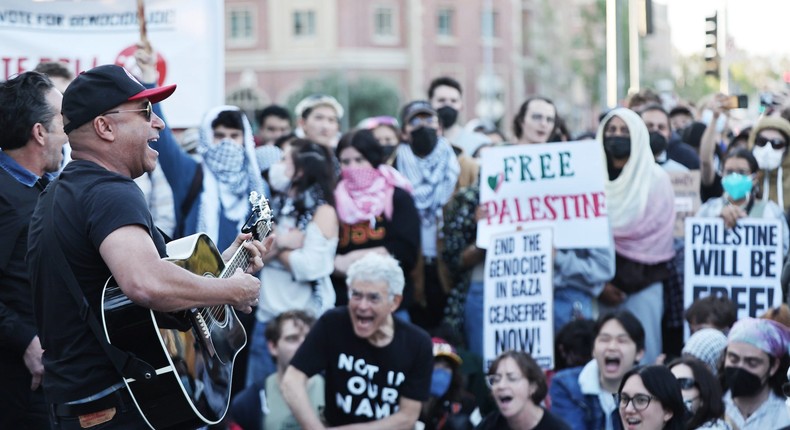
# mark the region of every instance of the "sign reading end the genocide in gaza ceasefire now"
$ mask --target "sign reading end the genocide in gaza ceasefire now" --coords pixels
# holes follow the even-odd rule
[[[685,272],[684,305],[687,309],[696,299],[710,295],[728,296],[736,305],[739,319],[748,316],[755,317],[780,304],[782,300],[780,280],[783,261],[782,240],[782,227],[779,220],[741,218],[731,230],[725,227],[722,218],[687,218],[685,240]]]
[[[480,193],[480,204],[487,209],[487,217],[479,220],[476,246],[486,248],[492,235],[503,232],[515,230],[518,225],[527,228],[553,226],[555,246],[559,248],[590,248],[610,246],[609,222],[606,208],[605,185],[606,171],[603,152],[597,141],[585,141],[538,144],[512,145],[484,149],[482,153]]]
[[[527,351],[544,370],[554,368],[553,297],[553,259],[552,230],[548,228],[539,228],[492,236],[485,261],[483,338],[484,344],[484,371],[488,369],[492,361],[501,353],[510,350]]]

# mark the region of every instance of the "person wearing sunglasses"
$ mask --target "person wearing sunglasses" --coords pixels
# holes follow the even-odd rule
[[[689,414],[685,429],[689,430],[700,429],[723,430],[731,430],[730,426],[724,420],[724,405],[722,401],[722,393],[720,385],[705,363],[693,357],[685,356],[671,361],[667,366],[676,378],[680,386],[684,404]]]
[[[486,382],[496,403],[497,409],[486,416],[475,429],[480,430],[569,430],[572,428],[559,416],[543,408],[541,404],[548,392],[546,379],[542,370],[531,356],[527,352],[511,350],[500,354],[492,363],[486,376]]]
[[[73,160],[43,192],[32,215],[28,237],[27,262],[43,355],[45,396],[50,403],[50,421],[63,430],[104,424],[106,428],[144,428],[149,427],[137,408],[121,374],[119,360],[107,356],[107,338],[98,332],[101,303],[107,277],[111,274],[126,297],[141,307],[164,314],[204,306],[229,305],[249,314],[258,301],[261,281],[251,274],[261,270],[265,246],[247,234],[239,234],[223,255],[227,261],[242,245],[250,255],[248,271],[223,279],[200,276],[162,258],[166,256],[165,239],[154,224],[142,193],[132,180],[155,168],[158,153],[150,147],[166,127],[164,121],[151,110],[151,105],[169,97],[176,89],[175,85],[147,89],[120,66],[102,65],[82,73],[67,87],[62,100],[63,129],[71,143]]]
[[[723,164],[723,177],[721,182],[725,192],[721,197],[709,199],[697,211],[697,217],[722,217],[727,228],[733,228],[739,219],[747,217],[755,218],[780,220],[783,249],[783,256],[787,254],[790,243],[790,235],[782,208],[772,200],[758,199],[756,191],[758,164],[753,152],[745,149],[738,149],[728,155]]]
[[[753,153],[759,167],[758,183],[762,182],[762,187],[759,194],[763,200],[770,200],[779,204],[783,211],[787,210],[790,205],[790,199],[785,203],[784,198],[785,192],[790,193],[790,178],[784,179],[783,170],[790,167],[787,155],[787,146],[790,141],[790,122],[781,117],[775,116],[763,116],[756,124],[749,135],[748,146]]]
[[[650,365],[631,369],[625,374],[615,397],[623,428],[630,430],[684,430],[686,411],[678,382],[669,369],[662,365]]]

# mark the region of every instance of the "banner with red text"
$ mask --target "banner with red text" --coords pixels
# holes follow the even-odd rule
[[[514,231],[519,226],[530,228],[541,226],[553,227],[555,248],[590,248],[610,246],[610,230],[606,206],[605,188],[606,170],[600,145],[593,140],[584,141],[540,144],[512,145],[484,149],[482,153],[480,180],[480,204],[487,208],[487,216],[478,222],[476,245],[481,248],[487,247],[491,236],[503,232]]]
[[[135,65],[133,55],[139,36],[136,0],[120,0],[106,1],[94,0],[43,2],[24,0],[4,0],[0,6],[0,81],[18,73],[33,69],[41,61],[61,61],[76,75],[97,65],[114,63],[126,67],[134,73]],[[179,128],[199,125],[205,112],[210,108],[224,102],[224,51],[223,2],[210,0],[145,0],[145,7],[148,38],[158,54],[159,85],[178,83],[178,88],[172,97],[164,102],[164,111],[168,125]]]

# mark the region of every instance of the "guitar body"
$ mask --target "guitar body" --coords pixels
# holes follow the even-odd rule
[[[135,304],[125,295],[111,276],[104,288],[102,320],[109,343],[147,362],[155,369],[158,376],[152,381],[137,381],[128,377],[124,380],[138,408],[152,429],[192,429],[221,421],[228,409],[234,360],[237,354],[246,344],[246,334],[232,307],[226,305],[196,309],[170,314],[155,312]],[[225,264],[210,238],[204,234],[199,233],[168,243],[168,260],[191,272],[202,276],[221,277]]]

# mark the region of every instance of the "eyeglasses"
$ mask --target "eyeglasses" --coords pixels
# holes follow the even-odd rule
[[[425,117],[413,116],[408,122],[409,125],[413,127],[426,126],[434,126],[437,122],[437,118],[434,116],[423,116]]]
[[[758,135],[755,139],[755,145],[760,146],[760,147],[764,146],[768,143],[770,143],[773,149],[782,149],[786,146],[786,142],[780,138],[768,139],[762,136]]]
[[[508,374],[504,375],[496,374],[490,374],[485,376],[486,385],[490,388],[493,389],[495,385],[501,383],[504,379],[509,383],[515,383],[525,378],[524,377],[512,374]]]
[[[353,289],[348,289],[348,297],[350,301],[360,302],[365,298],[371,305],[377,305],[381,303],[384,299],[383,295],[379,293],[363,293]],[[390,299],[394,296],[390,294],[389,297]]]
[[[635,410],[640,411],[645,410],[649,405],[651,400],[656,397],[644,394],[638,394],[632,397],[622,394],[614,394],[616,402],[618,403],[620,408],[625,409],[627,408],[629,403],[632,403]]]
[[[688,390],[694,388],[696,385],[696,381],[692,378],[677,378],[677,380],[682,390]]]
[[[102,115],[106,115],[118,113],[133,112],[145,112],[144,116],[147,122],[151,122],[152,110],[152,105],[150,101],[149,101],[144,109],[137,109],[123,110],[109,111],[102,114]]]

